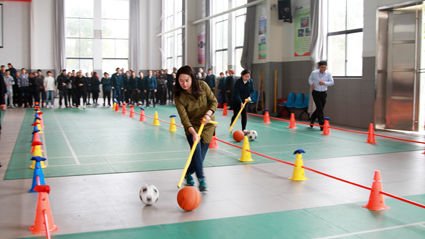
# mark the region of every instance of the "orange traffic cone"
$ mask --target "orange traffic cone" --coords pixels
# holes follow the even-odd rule
[[[269,116],[269,110],[267,109],[265,109],[264,119],[263,123],[268,124],[272,123],[271,122]]]
[[[140,107],[141,111],[140,113],[140,117],[139,121],[146,121],[144,112],[144,108]]]
[[[44,233],[46,232],[46,228],[47,226],[49,232],[57,231],[58,227],[54,224],[49,202],[47,194],[49,194],[51,188],[47,185],[37,185],[39,186],[35,186],[34,191],[37,191],[39,193],[38,197],[35,221],[34,225],[30,227],[30,229],[33,234]]]
[[[223,115],[228,115],[227,108],[227,103],[224,103],[223,106]]]
[[[370,143],[379,143],[375,140],[374,127],[373,123],[370,123],[368,135],[367,141],[365,142]]]
[[[296,125],[295,121],[295,117],[294,113],[291,113],[290,122],[289,127],[287,128],[291,129],[295,129],[297,128]]]
[[[127,114],[126,103],[123,103],[122,112],[123,115]]]
[[[329,125],[330,127],[329,123],[329,120],[331,120],[327,117],[325,117],[324,128],[323,126],[323,131],[322,135],[328,135],[332,134],[330,132]]]
[[[217,136],[214,134],[212,138],[212,140],[209,146],[209,148],[219,148],[218,144],[217,143]],[[216,125],[215,127],[217,127]]]
[[[374,176],[374,181],[372,185],[372,188],[368,204],[362,206],[370,210],[376,211],[380,211],[385,210],[390,208],[385,205],[384,198],[380,191],[383,191],[381,180],[380,171],[376,170]]]
[[[130,107],[130,113],[129,117],[135,117],[134,107],[132,104]]]
[[[40,119],[41,127],[44,128],[44,125],[42,116],[43,112],[39,111],[38,110],[37,115],[38,115]]]
[[[43,145],[42,142],[38,141],[33,141],[31,145],[32,147],[31,151],[30,152],[30,153],[34,153],[35,147],[38,145]],[[45,152],[42,150],[41,148],[41,152]]]
[[[119,104],[117,103],[116,102],[115,111],[119,111]]]

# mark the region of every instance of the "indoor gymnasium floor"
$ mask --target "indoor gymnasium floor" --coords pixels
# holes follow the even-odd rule
[[[382,211],[371,211],[362,207],[369,199],[371,191],[306,170],[307,181],[296,182],[288,179],[292,174],[295,167],[252,154],[253,162],[240,162],[241,149],[218,142],[220,148],[209,150],[204,165],[209,191],[202,194],[202,203],[195,211],[185,212],[177,205],[178,182],[190,150],[181,128],[176,132],[168,132],[169,124],[162,122],[160,126],[153,126],[151,117],[145,122],[139,122],[139,114],[132,118],[108,108],[95,107],[84,109],[43,109],[44,128],[41,137],[44,147],[43,156],[47,158],[47,167],[43,170],[46,182],[51,188],[49,199],[54,221],[60,230],[52,233],[53,238],[299,238],[425,238],[425,209],[385,196],[385,204],[392,208]],[[367,135],[331,129],[331,135],[322,135],[318,128],[311,129],[305,125],[297,124],[298,129],[287,129],[289,122],[272,120],[272,124],[262,124],[263,117],[249,116],[248,129],[257,130],[259,137],[250,143],[251,150],[292,164],[295,160],[294,150],[303,149],[304,166],[371,188],[375,170],[381,171],[383,191],[425,205],[425,145],[377,137],[378,144],[366,144]],[[34,236],[28,229],[34,222],[38,194],[28,193],[32,183],[33,170],[28,169],[31,163],[30,143],[34,113],[31,109],[9,109],[4,116],[0,147],[0,161],[4,164],[0,171],[0,238],[29,238]],[[217,138],[240,147],[243,142],[235,142],[227,132],[232,112],[223,117],[222,111],[216,111]],[[152,206],[146,206],[139,200],[139,189],[148,183],[156,186],[160,192],[159,201]],[[172,105],[145,109],[145,115],[153,117],[156,110],[161,120],[170,121],[169,115],[178,114]],[[422,134],[381,131],[376,133],[425,142]],[[240,128],[239,120],[234,128]],[[38,234],[39,238],[45,238],[44,234]],[[177,116],[176,123],[181,124]]]

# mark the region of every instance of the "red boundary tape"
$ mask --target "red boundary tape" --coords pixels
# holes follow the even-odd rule
[[[302,168],[330,178],[338,180],[358,187],[369,190],[372,190],[372,188],[346,180],[315,170],[304,166],[302,166]],[[382,191],[380,191],[380,193],[387,196],[419,207],[424,208],[425,208],[425,205],[408,200]],[[246,150],[249,152],[265,158],[266,158],[279,162],[293,166],[295,166],[295,164],[281,160],[265,155],[256,152],[251,150]],[[240,149],[244,148],[224,141],[217,138],[217,141]],[[337,128],[333,128],[336,129],[346,131],[356,132],[357,131],[346,130]],[[279,118],[269,117],[271,118],[284,121],[288,121],[289,120],[277,119]],[[170,124],[170,122],[165,121],[158,119],[160,121]],[[414,141],[409,141],[412,142],[424,143],[425,142]],[[392,138],[394,139],[398,139],[392,137],[386,136],[382,136],[385,137]],[[154,117],[146,116],[145,114],[146,117],[154,119]],[[309,125],[311,124],[300,122],[300,123]],[[182,126],[175,124],[177,126],[181,128],[183,128]],[[364,134],[368,134],[363,132],[358,132]],[[257,115],[255,116],[264,117],[262,116]],[[248,114],[253,115],[255,115],[250,113]],[[379,136],[381,135],[377,135],[375,136]],[[410,140],[406,140],[404,141],[408,141]]]

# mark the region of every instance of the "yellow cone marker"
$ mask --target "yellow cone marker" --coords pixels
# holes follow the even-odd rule
[[[34,151],[33,156],[36,157],[36,156],[43,157],[41,150],[41,145],[37,145],[34,147]],[[31,164],[30,169],[35,169],[36,160],[32,160],[32,166]],[[41,163],[41,168],[46,168],[46,166],[44,162],[44,161],[39,162]]]
[[[176,115],[171,115],[171,117],[170,115],[171,119],[169,131],[177,131],[175,123],[175,119]]]
[[[304,181],[309,179],[305,177],[304,168],[301,166],[303,166],[302,153],[305,153],[305,151],[301,149],[299,149],[295,151],[294,154],[296,154],[296,159],[293,174],[292,178],[288,178],[291,180],[296,181]]]
[[[155,126],[159,126],[160,125],[157,111],[155,111],[154,118],[153,126],[154,125]]]
[[[239,160],[239,161],[246,162],[254,161],[251,156],[251,153],[246,150],[250,150],[249,141],[247,136],[245,136],[244,139],[242,152],[241,157]]]

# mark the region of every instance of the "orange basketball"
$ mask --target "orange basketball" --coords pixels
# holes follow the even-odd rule
[[[233,133],[233,137],[235,141],[239,142],[243,140],[245,135],[243,131],[239,130],[238,130]]]
[[[200,192],[195,187],[191,186],[187,186],[187,187],[182,188],[179,192],[177,196],[177,201],[180,207],[185,210],[187,211],[191,211],[197,208],[200,204],[202,198]]]

